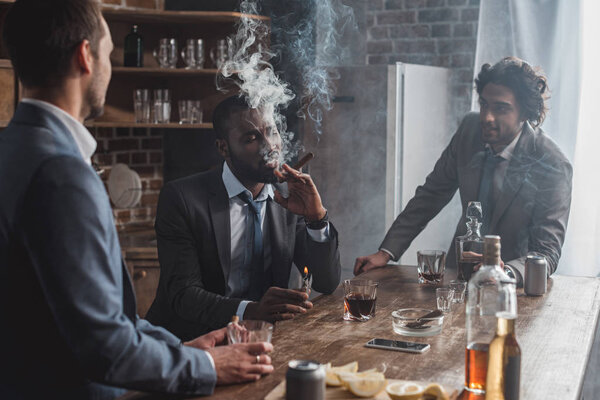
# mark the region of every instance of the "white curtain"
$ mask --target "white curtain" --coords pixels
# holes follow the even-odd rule
[[[550,110],[542,127],[546,133],[555,140],[574,166],[574,181],[570,220],[562,256],[557,272],[566,275],[597,276],[600,272],[600,170],[600,136],[592,121],[593,112],[600,113],[598,97],[600,93],[598,74],[600,60],[598,48],[600,33],[596,19],[599,14],[600,0],[481,0],[477,48],[475,64],[475,75],[484,63],[494,63],[506,56],[516,56],[542,68],[547,75],[551,96],[549,103]],[[477,99],[474,95],[474,108]]]

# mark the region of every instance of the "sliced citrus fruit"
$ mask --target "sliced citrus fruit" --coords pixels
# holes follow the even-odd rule
[[[387,380],[383,379],[361,378],[357,378],[346,381],[347,387],[350,392],[359,397],[372,397],[376,395],[380,392],[385,388],[387,384]]]
[[[400,382],[398,383],[393,383],[387,386],[386,391],[389,396],[394,400],[421,400],[423,392],[423,388],[421,385],[411,382]]]
[[[346,372],[337,372],[338,377],[341,382],[341,384],[347,388],[350,381],[362,379],[377,380],[385,380],[385,376],[380,372],[369,371],[354,373]]]
[[[341,386],[342,384],[338,377],[338,373],[343,372],[355,373],[358,369],[358,363],[359,362],[355,361],[341,366],[332,367],[330,363],[326,364],[325,368],[326,376],[326,384],[330,386]]]
[[[436,383],[432,383],[427,386],[423,392],[423,395],[431,396],[431,397],[435,396],[435,400],[448,400],[449,398],[448,396],[440,385]]]

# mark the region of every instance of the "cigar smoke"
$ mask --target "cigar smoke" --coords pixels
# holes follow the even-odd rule
[[[313,1],[316,8],[316,18],[306,18],[293,26],[273,27],[292,55],[290,62],[298,68],[302,76],[302,93],[294,93],[287,82],[277,76],[270,61],[279,55],[277,50],[267,48],[264,44],[269,42],[270,24],[264,21],[242,17],[236,25],[236,33],[228,38],[229,51],[231,58],[222,65],[217,80],[217,89],[227,91],[232,84],[236,86],[252,108],[259,110],[266,122],[276,126],[282,139],[282,154],[265,151],[264,157],[267,162],[278,156],[278,162],[289,162],[302,150],[302,146],[298,141],[294,141],[295,133],[287,130],[286,118],[283,114],[294,98],[299,97],[300,108],[296,113],[302,118],[310,118],[314,123],[314,132],[319,135],[322,133],[321,124],[324,113],[332,108],[332,98],[334,91],[333,80],[340,78],[333,66],[337,65],[345,50],[338,46],[339,39],[347,29],[357,29],[352,9],[342,4],[340,0],[287,0],[300,2]],[[243,0],[240,5],[240,11],[245,14],[261,14],[257,0]],[[316,36],[317,52],[314,42]]]

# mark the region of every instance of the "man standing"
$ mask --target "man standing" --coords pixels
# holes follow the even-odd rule
[[[0,318],[0,399],[54,398],[69,399],[110,399],[124,392],[122,388],[186,394],[211,394],[216,384],[253,381],[272,371],[269,355],[272,345],[265,343],[216,346],[225,342],[225,330],[219,330],[184,344],[172,334],[137,317],[132,285],[122,261],[111,209],[103,184],[90,164],[97,143],[82,124],[84,119],[101,115],[111,73],[110,54],[113,48],[109,29],[95,0],[16,0],[8,14],[3,35],[15,70],[23,86],[23,98],[7,128],[0,133]]]
[[[465,211],[469,201],[481,201],[483,208],[483,220],[482,235],[493,234],[502,237],[502,257],[505,263],[505,270],[522,284],[525,257],[530,252],[538,253],[548,260],[548,276],[556,270],[564,241],[571,201],[572,167],[555,143],[539,127],[545,118],[546,78],[538,73],[528,64],[520,59],[509,57],[492,66],[484,64],[475,82],[479,96],[480,112],[468,114],[422,186],[418,187],[414,196],[392,225],[377,253],[357,258],[354,269],[355,275],[386,264],[391,259],[397,260],[409,246],[412,241],[450,200],[458,188],[464,213],[457,226],[455,237],[465,233]],[[451,245],[447,260],[450,267],[455,265],[455,248]]]
[[[270,321],[289,319],[311,307],[307,293],[287,288],[292,262],[301,270],[306,266],[313,278],[313,289],[329,294],[338,286],[341,271],[336,230],[329,222],[318,192],[310,176],[283,165],[283,174],[278,170],[281,148],[281,139],[271,115],[263,110],[249,108],[244,97],[232,96],[218,105],[213,115],[217,149],[225,160],[222,168],[190,176],[166,184],[160,194],[155,225],[161,271],[157,296],[147,315],[150,321],[166,328],[184,340],[225,325],[234,314],[243,319],[260,319]],[[279,179],[287,180],[290,196],[285,198],[271,185]]]

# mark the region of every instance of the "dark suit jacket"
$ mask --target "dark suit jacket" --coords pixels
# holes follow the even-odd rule
[[[35,105],[21,103],[8,127],[0,135],[0,322],[0,398],[88,398],[98,393],[87,389],[91,380],[115,386],[156,391],[206,394],[211,393],[217,379],[205,352],[181,346],[180,341],[168,332],[137,318],[134,294],[128,274],[122,263],[111,207],[103,184],[91,166],[85,163],[71,134],[63,123],[52,114]]]
[[[501,235],[501,249],[503,261],[513,266],[522,274],[524,269],[524,259],[528,252],[536,252],[547,257],[549,275],[556,270],[565,236],[570,208],[572,180],[572,167],[555,143],[538,128],[534,129],[526,122],[506,172],[502,190],[495,204],[488,234]],[[423,185],[418,187],[414,196],[394,222],[380,247],[390,250],[396,257],[400,257],[409,246],[412,241],[452,198],[455,192],[459,189],[463,213],[455,232],[455,237],[466,233],[465,214],[468,202],[477,200],[484,157],[484,144],[481,140],[479,113],[470,113],[465,118]],[[448,267],[453,268],[456,264],[455,248],[452,243],[447,258]]]
[[[186,177],[166,184],[160,194],[155,225],[161,271],[157,295],[147,315],[148,320],[155,324],[165,327],[184,341],[207,331],[225,326],[235,314],[241,299],[225,297],[226,281],[231,262],[231,240],[229,214],[229,199],[222,178],[222,168]],[[341,271],[336,230],[330,223],[331,241],[318,243],[309,238],[303,220],[269,199],[266,208],[271,240],[272,266],[266,266],[266,276],[271,278],[267,286],[287,287],[293,261],[299,269],[307,265],[313,276],[313,289],[323,293],[331,293],[339,283]]]

